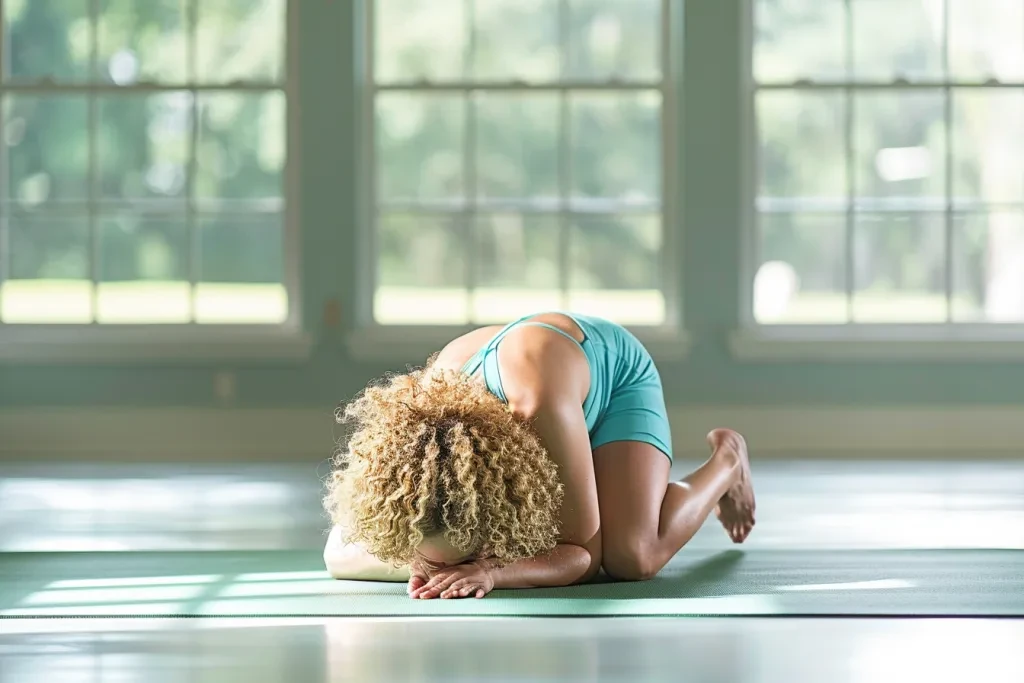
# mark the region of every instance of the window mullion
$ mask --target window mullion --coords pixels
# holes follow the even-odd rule
[[[844,266],[845,274],[846,319],[849,324],[854,322],[855,258],[856,192],[854,153],[855,155],[854,124],[855,111],[854,92],[851,88],[845,87],[845,99],[844,141],[845,145],[847,207],[846,213]],[[844,8],[846,79],[848,83],[853,82],[854,62],[854,35],[852,9],[852,0],[844,0]]]
[[[464,117],[463,161],[464,183],[464,209],[461,216],[463,240],[465,250],[465,278],[466,300],[468,323],[476,322],[475,307],[476,270],[478,254],[478,242],[476,233],[477,167],[477,147],[475,91],[467,88],[463,91]],[[475,0],[464,0],[467,35],[466,57],[464,61],[464,76],[471,81],[476,53]]]
[[[614,92],[644,92],[661,88],[661,80],[636,80],[628,78],[611,81],[577,81],[565,77],[556,82],[535,82],[465,79],[458,81],[432,82],[428,81],[375,83],[373,87],[376,92],[415,92],[419,91],[460,93],[467,90],[502,91],[518,92],[522,91],[545,92],[560,92],[566,90],[597,92],[607,91]]]
[[[831,81],[808,81],[802,80],[758,83],[757,87],[761,90],[779,90],[822,91],[841,90],[864,91],[889,90],[914,91],[919,90],[932,90],[948,87],[956,89],[1013,90],[1024,89],[1024,81],[978,81],[966,80],[960,81],[947,79],[940,81],[868,81],[850,80],[845,82]],[[632,88],[638,88],[638,84],[632,84]]]
[[[366,268],[362,272],[368,281],[366,290],[356,290],[360,294],[357,305],[363,309],[357,312],[359,319],[370,324],[376,320],[376,296],[380,282],[380,259],[378,234],[382,209],[378,193],[378,165],[376,137],[377,133],[376,107],[377,101],[376,76],[376,1],[361,2],[364,13],[361,26],[364,38],[362,54],[365,66],[363,83],[359,93],[361,99],[362,123],[365,127],[365,133],[359,136],[361,140],[359,149],[365,169],[363,179],[364,184],[363,197],[365,211],[359,216],[366,221],[367,227],[361,234],[366,239],[359,253]],[[292,116],[297,109],[298,102],[297,98],[292,110]]]
[[[465,250],[465,282],[469,322],[475,322],[474,306],[476,283],[476,271],[479,247],[476,233],[477,217],[476,149],[477,145],[475,95],[471,90],[464,93],[464,157],[463,161],[465,177],[464,182],[465,202],[461,216]]]
[[[674,264],[679,262],[678,245],[681,240],[677,234],[683,224],[678,218],[675,196],[678,183],[676,124],[678,102],[672,58],[672,44],[674,16],[670,0],[662,0],[660,7],[661,29],[658,36],[657,61],[661,73],[659,116],[661,182],[659,186],[661,196],[658,203],[660,240],[662,246],[659,264],[658,282],[667,305],[667,322],[671,324],[682,324],[682,308],[679,290],[680,283],[675,275]]]
[[[943,88],[945,164],[945,191],[946,203],[944,214],[944,256],[946,312],[947,323],[953,323],[954,271],[954,255],[953,184],[954,162],[952,127],[953,123],[952,88],[950,84],[952,80],[950,72],[950,43],[949,39],[950,19],[950,0],[944,0],[942,12],[942,44],[943,74],[946,83]]]
[[[122,85],[100,82],[72,83],[38,82],[21,82],[5,83],[2,88],[8,92],[31,94],[51,94],[72,95],[138,93],[175,93],[188,89],[199,91],[221,91],[228,90],[241,93],[261,93],[285,89],[280,82],[260,81],[252,80],[241,82],[233,82],[229,84],[185,82],[144,82]],[[385,91],[391,88],[380,88]]]
[[[188,258],[189,322],[193,324],[198,323],[198,287],[201,257],[195,196],[196,192],[197,156],[200,121],[199,93],[195,86],[198,81],[197,37],[198,25],[198,0],[188,0],[186,21],[187,77],[189,88],[191,125],[189,139],[189,152],[186,179],[185,225],[187,238]]]
[[[560,304],[563,309],[570,309],[570,259],[572,178],[571,165],[571,130],[570,91],[568,87],[562,87],[559,91],[558,184],[560,193],[559,204],[557,256],[558,270],[558,281]],[[568,80],[571,51],[570,20],[570,9],[568,0],[559,0],[558,13],[558,22],[559,42],[561,49],[561,76],[563,83]]]
[[[477,247],[476,230],[476,118],[475,91],[469,87],[462,92],[463,100],[463,192],[465,196],[462,215],[462,224],[463,244],[466,251],[465,275],[466,291],[466,311],[469,323],[476,323],[475,307],[476,271]],[[466,29],[466,56],[463,62],[463,76],[472,82],[474,61],[476,57],[476,3],[472,0],[464,0]]]
[[[5,281],[9,278],[11,260],[9,238],[9,224],[8,220],[9,208],[0,204],[0,327],[4,322],[3,299],[2,295]],[[6,86],[7,34],[6,30],[0,30],[0,131],[5,130],[4,110],[3,105],[8,95]],[[0,192],[4,192],[8,186],[8,163],[9,159],[8,148],[6,144],[0,144]],[[2,7],[0,7],[0,23],[2,23]]]
[[[99,190],[98,183],[98,95],[91,88],[87,95],[87,204],[88,260],[90,291],[91,322],[95,324],[99,321],[100,248],[98,224],[98,207],[97,198]],[[88,6],[90,39],[89,82],[94,83],[98,81],[99,76],[98,39],[100,5],[98,0],[89,0]]]

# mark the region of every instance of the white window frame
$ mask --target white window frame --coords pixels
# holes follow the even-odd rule
[[[200,324],[196,322],[173,324],[0,324],[0,362],[17,364],[130,363],[139,361],[300,360],[310,356],[312,340],[303,328],[302,317],[300,231],[298,200],[300,140],[296,112],[297,106],[298,0],[286,0],[284,64],[281,81],[266,82],[253,80],[220,84],[142,82],[123,86],[93,82],[57,84],[48,81],[4,83],[3,92],[93,95],[108,93],[147,94],[166,92],[282,93],[286,103],[286,144],[282,191],[284,284],[288,305],[287,319],[279,324]],[[89,219],[90,259],[90,280],[98,281],[96,250],[98,236],[95,216],[98,209],[95,197],[90,195],[84,217]],[[89,97],[89,136],[96,136],[97,98]],[[189,216],[189,244],[193,242],[196,233],[194,200],[188,199],[186,210]],[[197,142],[198,124],[195,116],[196,98],[193,98],[192,146]],[[198,20],[196,3],[192,3],[187,18],[193,28]],[[96,166],[94,154],[88,172],[91,193]],[[97,7],[90,5],[94,33],[96,29]],[[190,281],[194,285],[197,273],[191,272]],[[194,54],[194,29],[190,50]],[[93,68],[97,60],[94,43]],[[194,150],[190,163],[195,164]]]
[[[786,83],[758,84],[755,74],[756,0],[744,0],[742,33],[743,127],[741,140],[744,175],[741,181],[743,216],[741,247],[740,325],[728,339],[733,356],[741,360],[764,361],[833,360],[950,360],[991,361],[1024,360],[1024,323],[915,323],[763,324],[755,319],[753,296],[754,278],[758,268],[759,214],[758,202],[760,155],[756,101],[759,90],[816,91],[885,90],[904,91],[923,88],[944,91],[945,150],[947,169],[952,166],[951,90],[975,87],[1024,89],[1024,83],[963,82],[945,77],[942,81],[910,82],[899,80],[888,82],[860,81],[816,82],[802,79]],[[854,207],[852,168],[853,118],[847,114],[844,133],[847,170],[846,246],[846,300],[853,301],[852,242]],[[947,274],[952,271],[951,241],[953,232],[952,174],[947,171],[944,208]],[[845,27],[848,55],[853,45],[851,0],[845,0]],[[943,6],[943,39],[948,43],[950,11],[948,1]],[[951,298],[952,279],[947,277],[945,297]],[[943,45],[943,58],[948,64],[949,46]]]
[[[379,0],[358,1],[359,54],[357,83],[361,114],[357,135],[359,155],[356,175],[359,179],[359,246],[355,314],[356,325],[347,342],[352,356],[365,360],[423,359],[456,337],[481,325],[398,325],[377,323],[373,315],[377,261],[376,245],[378,201],[376,184],[377,164],[375,145],[375,96],[378,91],[407,92],[444,92],[467,93],[476,90],[520,92],[543,92],[657,90],[661,93],[661,132],[662,159],[660,215],[662,235],[661,285],[666,307],[666,321],[662,325],[629,327],[657,360],[681,360],[688,355],[692,340],[684,328],[680,270],[682,263],[682,219],[678,198],[681,177],[679,169],[680,84],[682,80],[682,1],[661,0],[662,24],[660,59],[663,73],[659,82],[578,82],[562,80],[541,84],[491,82],[472,80],[378,84],[374,77],[374,6]],[[563,296],[565,288],[566,231],[563,224],[559,251]],[[472,170],[475,142],[471,132],[464,146],[467,167]],[[567,195],[563,187],[557,212],[563,219],[570,214]],[[468,214],[479,208],[480,203],[468,198],[457,210]],[[530,208],[511,201],[495,201],[513,210]],[[408,205],[411,210],[429,210],[429,203]],[[467,21],[472,21],[473,0],[467,0]],[[568,0],[559,0],[559,12],[568,12]],[[559,125],[563,132],[569,123],[563,114]],[[623,203],[623,213],[637,209]],[[472,176],[470,172],[468,194],[472,194]],[[466,290],[471,290],[473,283],[470,275]],[[562,43],[568,41],[563,30]],[[561,144],[562,157],[567,147]],[[467,97],[467,108],[473,106]]]

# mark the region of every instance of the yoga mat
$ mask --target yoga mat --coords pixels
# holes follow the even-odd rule
[[[519,617],[538,616],[955,616],[967,617],[1024,616],[1024,551],[992,550],[762,551],[691,552],[685,549],[653,581],[617,584],[599,578],[595,583],[568,588],[497,591],[482,599],[416,601],[406,597],[404,584],[336,581],[327,577],[319,552],[17,553],[0,555],[0,618],[82,617],[457,616]]]

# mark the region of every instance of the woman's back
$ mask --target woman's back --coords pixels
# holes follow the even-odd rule
[[[470,332],[449,344],[434,363],[438,369],[481,375],[489,391],[515,410],[536,405],[553,384],[581,387],[580,400],[593,447],[642,434],[644,439],[671,457],[671,440],[663,401],[660,377],[649,354],[639,341],[623,327],[599,318],[559,313],[545,313],[521,318],[503,327],[491,326]],[[559,365],[557,373],[540,375],[533,372],[516,373],[516,368],[524,368],[540,361],[544,353],[564,352],[564,344],[574,344],[581,352],[573,356],[574,362]]]

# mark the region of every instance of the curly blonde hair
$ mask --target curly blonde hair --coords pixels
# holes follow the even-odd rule
[[[337,455],[324,503],[333,521],[346,531],[348,543],[357,543],[382,562],[398,566],[411,562],[421,541],[440,534],[458,551],[493,559],[498,564],[507,564],[552,550],[557,543],[559,531],[558,515],[564,493],[555,465],[528,422],[516,416],[479,381],[456,372],[432,370],[429,362],[425,368],[387,378],[366,388],[357,398],[336,412],[337,421],[356,424],[346,449]]]

